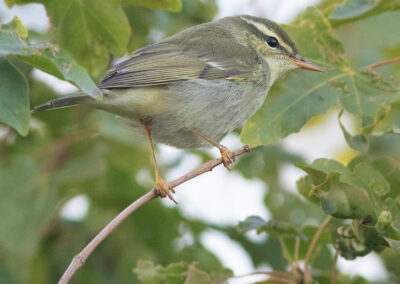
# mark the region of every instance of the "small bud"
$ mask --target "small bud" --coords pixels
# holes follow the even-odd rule
[[[386,210],[383,210],[379,215],[378,220],[378,224],[382,225],[386,225],[390,223],[392,219],[392,215],[390,211]]]

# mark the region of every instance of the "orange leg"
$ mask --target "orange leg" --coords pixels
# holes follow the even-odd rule
[[[201,137],[211,144],[218,148],[221,154],[221,158],[222,158],[224,166],[229,170],[230,170],[230,167],[229,166],[235,161],[235,157],[233,156],[231,151],[223,145],[216,142],[211,139],[200,132],[198,131],[196,131]]]
[[[166,182],[161,178],[157,165],[155,154],[152,141],[150,129],[146,123],[142,122],[143,127],[148,141],[151,157],[152,162],[155,172],[156,186],[160,193],[160,196],[164,198],[164,197],[168,196],[171,200],[177,204],[177,203],[170,192],[175,193],[175,192],[173,188],[168,186]]]

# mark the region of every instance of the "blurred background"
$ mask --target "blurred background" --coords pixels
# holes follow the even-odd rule
[[[12,188],[5,199],[0,201],[2,217],[0,239],[0,283],[55,283],[74,255],[82,249],[107,222],[133,201],[154,186],[153,173],[146,144],[136,138],[116,116],[80,107],[36,114],[32,117],[30,135],[22,137],[8,127],[0,125],[0,189]],[[325,115],[314,118],[297,134],[292,134],[276,145],[260,147],[239,158],[231,173],[221,167],[177,187],[176,199],[178,206],[166,199],[153,201],[142,207],[117,228],[96,250],[74,277],[72,283],[134,283],[138,281],[132,270],[138,259],[146,259],[165,266],[175,261],[197,262],[199,268],[222,274],[229,268],[236,275],[243,275],[259,270],[284,269],[288,264],[282,255],[282,249],[277,239],[253,232],[240,236],[235,229],[237,223],[254,214],[268,220],[272,218],[287,221],[299,227],[307,225],[318,226],[326,216],[318,206],[307,201],[297,193],[296,181],[306,174],[292,164],[296,162],[311,162],[317,158],[334,158],[346,164],[356,153],[348,147],[337,121],[339,109],[333,108]],[[240,0],[184,0],[182,11],[178,13],[143,8],[127,4],[123,6],[133,30],[126,55],[137,48],[160,40],[186,27],[226,16],[245,14],[263,17],[282,23],[290,23],[309,5],[324,5],[315,0]],[[400,44],[398,26],[400,12],[393,12],[341,27],[336,30],[356,64],[363,66],[386,58],[391,51],[379,42],[388,41],[398,48]],[[400,256],[389,253],[383,256],[372,253],[351,261],[338,258],[338,268],[341,273],[363,276],[376,283],[385,283],[400,273]],[[185,151],[157,144],[157,158],[167,182],[195,168],[204,161],[218,157],[218,150]],[[29,29],[31,38],[45,39],[51,26],[42,4],[31,4],[9,8],[0,0],[0,19],[2,23],[9,22],[16,14]],[[74,92],[77,87],[38,70],[22,66],[29,78],[31,106],[37,105],[57,96]],[[238,132],[227,136],[221,143],[231,149],[238,149],[242,146]],[[358,122],[346,112],[341,121],[351,133],[357,131]],[[266,278],[262,275],[231,279],[228,283],[250,283]],[[332,258],[332,250],[327,249],[320,257],[321,267],[332,265],[331,260],[324,264],[324,255],[328,259]],[[371,34],[383,35],[379,41],[370,43]],[[104,74],[103,70],[91,74],[97,81]],[[368,48],[360,50],[359,45],[367,43]],[[382,70],[389,73],[392,69]]]

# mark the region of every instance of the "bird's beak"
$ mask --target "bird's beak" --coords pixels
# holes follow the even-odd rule
[[[325,72],[325,69],[322,67],[305,59],[301,56],[299,55],[294,56],[296,57],[291,57],[292,62],[300,68],[303,69],[320,72]]]

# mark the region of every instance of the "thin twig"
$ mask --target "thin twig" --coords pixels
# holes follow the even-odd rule
[[[61,284],[67,284],[74,274],[86,261],[89,256],[94,250],[116,227],[131,214],[145,203],[159,196],[159,192],[157,189],[153,189],[136,200],[120,213],[100,231],[88,245],[78,254],[74,257],[58,283]],[[205,163],[198,168],[173,181],[168,183],[168,187],[175,187],[200,175],[210,171],[214,168],[222,163],[222,157]],[[233,157],[236,157],[250,151],[249,146],[245,146],[240,149],[232,153]]]
[[[294,279],[300,279],[302,275],[301,276],[299,272],[298,259],[299,255],[300,241],[301,241],[299,236],[296,236],[295,242],[294,257],[294,261],[292,267],[292,272]]]
[[[397,57],[389,59],[383,61],[371,64],[366,67],[369,69],[371,69],[386,65],[391,64],[396,62],[400,62],[400,57]]]
[[[298,267],[298,259],[299,255],[300,241],[300,237],[298,236],[296,236],[295,243],[294,260],[295,266]]]
[[[334,256],[334,260],[331,274],[331,282],[329,283],[334,284],[336,283],[337,267],[336,269],[338,257],[339,255],[338,251],[336,251]]]
[[[281,236],[279,239],[280,245],[281,243],[282,251],[283,255],[289,262],[290,267],[293,268],[293,259],[292,259],[288,249],[287,248],[287,247]]]
[[[323,222],[319,227],[313,238],[309,247],[308,248],[306,256],[304,260],[304,273],[305,283],[309,283],[312,282],[312,278],[310,274],[308,269],[308,265],[310,260],[311,255],[317,242],[320,235],[329,222],[331,221],[332,217],[330,214]]]

